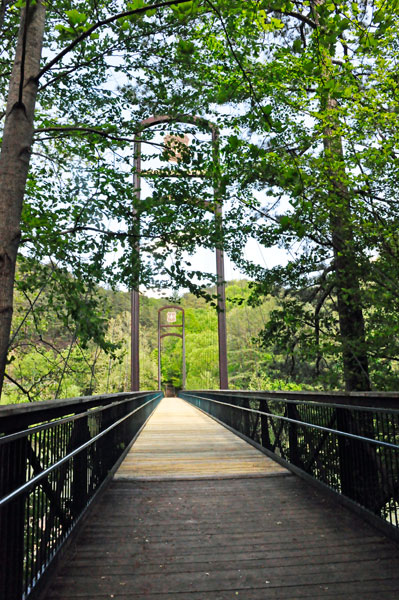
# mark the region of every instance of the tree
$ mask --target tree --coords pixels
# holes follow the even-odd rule
[[[51,253],[56,246],[64,268],[71,249],[59,243],[66,235],[73,239],[79,258],[77,272],[82,280],[86,276],[89,285],[99,279],[105,253],[119,239],[132,248],[136,244],[131,231],[111,232],[97,226],[106,212],[104,205],[106,196],[120,193],[126,177],[107,166],[107,152],[115,154],[134,139],[134,122],[126,123],[123,114],[129,100],[122,93],[114,97],[112,91],[105,86],[109,72],[130,75],[131,61],[129,57],[137,37],[141,35],[140,22],[156,20],[157,12],[172,6],[175,13],[191,11],[191,4],[180,0],[166,1],[145,5],[143,0],[132,0],[123,11],[119,2],[79,2],[71,10],[68,2],[61,1],[49,6],[41,0],[28,0],[19,4],[4,3],[1,23],[6,40],[2,57],[4,72],[11,71],[8,87],[4,77],[1,85],[4,99],[4,123],[0,162],[0,391],[3,381],[12,315],[14,275],[17,255],[21,240],[21,215],[25,225],[29,225],[30,235],[24,243],[39,244],[38,255]],[[51,185],[59,178],[59,187],[64,189],[64,198],[73,195],[65,190],[68,182],[56,170],[61,169],[63,160],[84,162],[76,165],[72,175],[79,188],[76,192],[77,201],[68,207],[54,203]],[[34,137],[44,150],[41,165],[34,161],[29,171]],[[39,196],[23,213],[23,201],[27,186],[32,197]],[[111,68],[108,60],[117,52],[123,52],[123,59]],[[97,233],[101,242],[85,239],[78,235],[90,231]],[[128,281],[133,276],[126,260],[121,266],[122,274]],[[124,205],[110,214],[120,222],[126,210]],[[81,257],[86,251],[93,255],[93,262],[89,267]],[[93,198],[82,200],[83,192],[93,193],[93,178],[96,182]],[[39,233],[40,228],[50,235],[50,240],[44,244],[44,236]],[[51,214],[57,206],[62,216]],[[126,158],[119,156],[120,162],[130,163]],[[87,179],[90,169],[92,187]],[[67,152],[65,136],[69,136]],[[61,225],[69,224],[63,232]],[[69,207],[69,219],[65,218]]]
[[[19,40],[11,84],[0,163],[1,185],[0,208],[2,248],[0,252],[0,333],[0,364],[4,365],[12,302],[12,282],[24,188],[25,202],[22,212],[22,242],[27,251],[44,263],[50,255],[58,267],[89,287],[102,278],[114,285],[117,279],[133,284],[131,255],[137,244],[137,233],[132,223],[132,206],[142,221],[144,232],[143,246],[153,258],[142,263],[141,280],[154,281],[154,266],[196,292],[182,250],[193,250],[198,243],[212,247],[223,244],[234,260],[260,281],[253,295],[283,289],[312,308],[312,329],[317,356],[321,328],[332,309],[339,319],[339,345],[347,389],[368,389],[377,362],[390,356],[376,330],[383,322],[389,331],[389,299],[397,296],[397,272],[388,259],[399,256],[396,232],[399,217],[395,197],[398,181],[397,156],[397,84],[396,79],[398,7],[395,2],[290,2],[286,0],[165,2],[147,6],[136,0],[122,13],[117,2],[79,4],[72,10],[61,1],[45,12],[41,2],[27,4],[19,31],[19,14],[12,5],[5,13],[3,29],[8,35],[3,61],[5,68],[11,65],[11,47]],[[223,241],[205,209],[205,201],[213,202],[209,184],[194,177],[196,171],[216,179],[212,157],[202,137],[186,126],[171,133],[191,133],[192,142],[178,164],[164,174],[153,193],[138,206],[129,180],[133,158],[125,149],[134,142],[138,121],[155,113],[205,115],[226,128],[226,140],[221,140],[222,174],[217,175],[222,198],[230,198],[224,217]],[[251,264],[241,256],[249,232],[265,246],[282,245],[293,254],[287,265],[267,271]],[[141,137],[155,155],[160,145],[165,160],[171,153],[154,130]],[[177,245],[174,264],[165,266],[165,253]],[[124,250],[108,265],[104,257],[119,246]],[[38,72],[41,45],[50,57]],[[29,171],[26,150],[30,149],[33,135],[36,143]],[[33,129],[33,115],[37,82],[39,102]],[[33,105],[25,114],[21,102],[21,94]],[[14,181],[12,198],[8,191],[12,161]],[[110,85],[110,76],[119,76],[118,86]],[[267,201],[256,200],[260,191],[267,193]],[[29,43],[33,48],[26,63],[25,56]]]
[[[191,22],[175,41],[174,52],[163,56],[162,86],[169,91],[166,101],[174,106],[178,86],[189,83],[188,102],[193,105],[200,101],[195,91],[202,89],[201,101],[211,109],[211,101],[219,103],[214,113],[232,132],[224,149],[224,179],[228,195],[232,193],[262,216],[252,233],[265,246],[281,245],[293,254],[286,266],[262,272],[236,256],[243,268],[256,275],[259,282],[254,294],[267,293],[277,286],[283,286],[300,299],[303,290],[308,289],[307,300],[313,308],[314,343],[317,348],[321,317],[330,311],[321,312],[327,301],[339,317],[339,347],[347,390],[370,390],[369,360],[372,353],[383,357],[384,349],[372,347],[373,331],[365,329],[365,311],[370,305],[369,287],[374,288],[373,301],[378,308],[380,296],[376,291],[387,287],[387,282],[382,282],[382,260],[373,261],[373,257],[398,253],[392,233],[398,222],[394,188],[397,184],[397,88],[396,79],[398,7],[396,3],[294,2],[265,0],[260,2],[206,2],[212,12],[208,18]],[[254,194],[262,190],[269,196],[262,207]],[[389,289],[393,294],[398,288],[390,273]],[[147,86],[155,89],[159,80],[148,81]]]

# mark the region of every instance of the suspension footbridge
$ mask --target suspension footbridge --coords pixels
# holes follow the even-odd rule
[[[184,391],[179,398],[163,398],[159,392],[139,392],[47,402],[4,408],[0,418],[1,497],[0,504],[1,531],[0,548],[1,597],[10,600],[25,598],[60,599],[218,599],[351,598],[355,599],[397,598],[399,594],[398,511],[398,459],[399,413],[396,394],[332,394],[280,392]]]

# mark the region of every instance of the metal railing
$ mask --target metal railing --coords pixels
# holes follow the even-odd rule
[[[115,471],[127,452],[132,441],[155,408],[162,395],[158,392],[138,392],[42,402],[0,408],[0,599],[5,600],[20,600],[38,595],[55,560],[69,536],[97,494]]]
[[[180,392],[180,396],[229,427],[263,451],[304,478],[328,488],[343,501],[359,511],[370,521],[394,537],[399,538],[399,393],[372,393],[330,394],[299,392],[192,391]]]

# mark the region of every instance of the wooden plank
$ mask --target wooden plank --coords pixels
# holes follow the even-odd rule
[[[297,600],[305,598],[312,600],[318,600],[321,598],[328,600],[398,600],[397,592],[383,589],[380,582],[376,581],[371,592],[365,593],[360,586],[354,586],[352,590],[348,592],[346,584],[336,585],[333,592],[329,593],[327,589],[321,592],[320,587],[316,585],[302,588],[271,589],[265,586],[256,590],[233,590],[227,591],[221,590],[214,592],[207,592],[205,596],[203,592],[193,592],[176,595],[174,592],[157,594],[147,593],[144,598],[140,593],[137,594],[132,591],[125,592],[121,591],[116,594],[99,593],[95,598],[100,600],[113,598],[117,600],[151,600],[231,600],[235,599],[242,600]],[[93,600],[93,597],[89,595],[81,595],[78,600]],[[65,595],[63,596],[55,596],[56,600],[71,598],[73,597]]]
[[[293,600],[297,599],[396,600],[399,596],[399,550],[397,545],[388,540],[346,508],[337,505],[297,477],[265,477],[261,478],[211,479],[193,481],[177,480],[149,481],[115,480],[94,510],[92,519],[82,532],[76,546],[70,550],[64,566],[47,595],[47,600],[89,600],[111,598],[118,600],[225,600],[235,598],[243,600]]]
[[[258,476],[281,474],[290,474],[287,470],[275,462],[191,405],[178,398],[165,398],[160,403],[115,475],[116,479],[128,478],[139,479],[165,479],[217,477]]]

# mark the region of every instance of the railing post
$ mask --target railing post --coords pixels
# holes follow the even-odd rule
[[[126,421],[116,428],[108,435],[104,441],[106,445],[106,451],[111,459],[111,466],[118,460],[120,452],[122,451],[122,445],[124,442],[124,435],[125,427],[127,426]],[[118,405],[110,409],[110,416],[113,423],[120,419],[123,416],[125,409],[127,413],[127,408],[123,406]]]
[[[270,438],[269,427],[268,416],[261,414],[261,440],[262,446],[268,449],[271,449],[271,443]],[[269,411],[267,401],[263,399],[260,400],[259,411],[268,413]]]
[[[0,508],[0,599],[5,600],[21,600],[24,586],[24,546],[26,513],[26,496],[22,495],[15,500]],[[25,437],[8,444],[0,445],[0,499],[26,482],[27,466],[26,443]]]
[[[242,418],[243,416],[243,432],[242,432],[245,436],[250,437],[250,413],[246,411],[243,411]],[[248,398],[244,398],[242,404],[243,407],[249,409],[250,407],[249,399]]]
[[[341,493],[377,514],[382,507],[379,503],[379,491],[380,487],[378,473],[378,459],[375,447],[365,442],[352,439],[339,435],[338,446],[340,473]],[[337,408],[337,427],[339,431],[347,432],[374,439],[373,414],[366,412],[362,419],[360,415],[352,414],[350,410]]]
[[[300,459],[298,444],[298,431],[296,423],[288,422],[289,453],[289,459],[292,464],[299,467]],[[287,418],[298,420],[298,414],[296,404],[289,402],[287,404]]]
[[[79,515],[84,508],[87,502],[88,488],[88,450],[86,449],[78,453],[73,459],[72,495],[72,511],[75,518]],[[90,439],[90,433],[88,429],[88,418],[87,416],[75,421],[73,432],[74,439],[76,447],[82,444]]]

